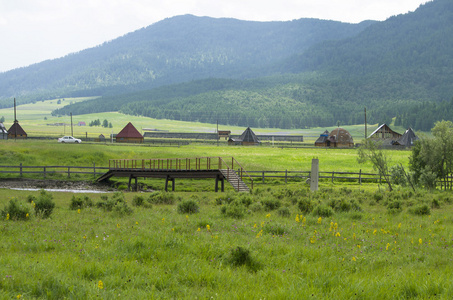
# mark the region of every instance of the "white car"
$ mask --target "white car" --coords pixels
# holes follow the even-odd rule
[[[63,143],[81,143],[81,139],[78,139],[71,136],[65,136],[63,137],[58,139],[58,142]]]

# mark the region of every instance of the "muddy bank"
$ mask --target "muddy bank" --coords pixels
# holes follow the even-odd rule
[[[48,180],[26,179],[19,179],[0,179],[0,188],[17,189],[43,189],[62,190],[81,191],[88,190],[106,192],[111,192],[116,191],[112,187],[106,184],[100,183],[96,184],[92,182],[82,181],[70,181]]]

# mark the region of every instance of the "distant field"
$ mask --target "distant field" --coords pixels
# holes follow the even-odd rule
[[[125,115],[115,112],[109,112],[105,113],[101,113],[82,115],[74,115],[72,119],[73,125],[73,136],[80,138],[86,137],[95,138],[102,134],[106,136],[112,133],[118,133],[128,122],[132,122],[137,129],[143,133],[143,129],[151,129],[166,130],[172,132],[215,132],[217,128],[217,124],[212,124],[155,119],[145,117]],[[22,126],[29,136],[41,136],[58,137],[71,134],[71,121],[70,116],[55,117],[51,115],[52,111],[74,102],[91,100],[93,98],[67,98],[42,101],[31,104],[21,105],[17,107],[17,118]],[[256,134],[269,134],[273,133],[295,135],[303,135],[305,142],[314,142],[320,134],[326,130],[332,131],[337,126],[319,128],[303,129],[254,128],[252,128]],[[351,126],[342,126],[350,132],[353,137],[355,142],[358,143],[362,140],[365,134],[365,129],[363,125],[355,125]],[[4,115],[5,119],[4,124],[6,128],[10,127],[14,118],[14,111],[12,107],[7,109],[0,109],[0,117]],[[246,128],[242,127],[219,124],[219,130],[230,130],[235,134],[241,134]],[[88,126],[91,121],[97,120],[101,121],[106,120],[112,124],[113,128],[93,127]],[[368,135],[379,126],[378,124],[368,124]],[[68,124],[65,126],[48,126],[55,123],[63,123]],[[398,132],[403,133],[405,128],[393,128]],[[87,126],[74,126],[80,122],[85,122]],[[62,104],[57,104],[60,99]]]

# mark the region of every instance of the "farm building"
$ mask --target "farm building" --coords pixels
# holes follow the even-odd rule
[[[329,131],[327,130],[321,134],[319,138],[315,141],[315,146],[320,147],[330,147],[330,141],[328,139],[329,135]]]
[[[218,139],[220,139],[225,138],[223,139],[228,140],[230,136],[231,132],[232,131],[223,131],[219,130],[218,133]]]
[[[13,124],[8,131],[8,138],[11,139],[25,139],[27,138],[27,134],[21,126],[17,120],[15,120]]]
[[[260,142],[253,131],[252,131],[249,126],[242,134],[239,138],[229,138],[228,143],[230,145],[258,145],[261,143]]]
[[[392,145],[396,141],[402,137],[402,135],[392,130],[388,125],[384,123],[384,124],[380,125],[374,132],[369,135],[368,139],[382,141],[383,145]]]
[[[3,124],[4,123],[0,123],[0,140],[2,139],[6,139],[4,140],[8,139],[8,132]]]
[[[331,132],[328,139],[330,142],[330,146],[333,147],[354,147],[354,142],[352,137],[350,133],[346,130],[342,128],[338,127]]]
[[[137,129],[133,126],[131,122],[129,122],[116,136],[116,142],[121,143],[143,143],[144,139],[144,138]]]
[[[417,141],[419,139],[412,129],[412,128],[409,127],[402,136],[402,137],[397,140],[394,144],[395,145],[397,145],[409,147],[413,146],[416,140]]]

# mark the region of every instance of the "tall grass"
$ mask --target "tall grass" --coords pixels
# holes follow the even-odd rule
[[[133,207],[132,215],[105,211],[95,206],[75,210],[71,209],[72,193],[52,193],[56,206],[48,220],[33,216],[23,221],[1,219],[0,224],[2,254],[0,258],[0,291],[2,299],[22,298],[105,298],[148,299],[152,298],[287,299],[336,299],[451,298],[453,294],[451,256],[453,229],[451,194],[432,194],[399,190],[391,193],[381,192],[378,197],[374,196],[377,191],[360,191],[332,188],[313,193],[301,188],[276,187],[271,190],[256,191],[250,195],[252,205],[265,199],[276,198],[290,211],[290,217],[283,216],[276,210],[247,211],[243,218],[239,219],[223,215],[219,204],[214,193],[176,193],[180,200],[195,199],[199,204],[199,213],[191,215],[177,213],[178,200],[173,205],[157,204],[150,207]],[[353,199],[361,206],[361,211],[335,211],[331,217],[320,217],[312,213],[301,214],[296,199],[309,198],[316,204],[328,205],[332,199]],[[28,195],[38,196],[39,192],[9,191],[3,190],[0,199],[0,210],[13,196],[26,206]],[[430,215],[417,215],[410,208],[432,202],[435,198],[439,208],[430,207]],[[387,204],[396,198],[402,200],[402,210],[398,213],[388,213]],[[137,193],[126,193],[124,198],[130,205]],[[88,195],[95,204],[102,200],[100,195]]]

